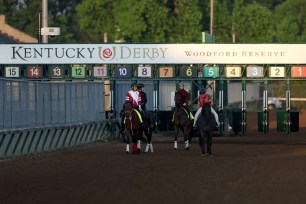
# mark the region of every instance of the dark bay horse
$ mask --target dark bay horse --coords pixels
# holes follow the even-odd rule
[[[212,139],[214,130],[217,124],[214,116],[212,112],[211,113],[211,108],[210,104],[204,102],[201,113],[197,121],[198,130],[199,142],[203,157],[205,154],[205,142],[207,146],[207,151],[208,155],[212,155],[212,148],[211,150],[212,143]]]
[[[126,153],[128,154],[129,152],[130,140],[132,140],[132,153],[140,153],[140,141],[142,137],[143,129],[143,124],[141,123],[140,116],[141,118],[140,113],[138,110],[134,109],[131,103],[127,102],[124,105],[125,120],[125,124],[124,135],[126,143]],[[151,146],[151,151],[153,151],[153,147],[152,145],[151,138],[152,134],[148,134],[147,137],[147,143],[148,141],[150,148]]]
[[[189,143],[193,135],[193,123],[191,119],[189,117],[187,112],[180,101],[180,97],[181,97],[180,93],[175,93],[174,102],[175,100],[175,108],[173,118],[174,127],[176,132],[174,140],[174,150],[177,150],[177,138],[180,131],[181,129],[183,133],[184,134],[185,148],[187,150],[189,150]]]

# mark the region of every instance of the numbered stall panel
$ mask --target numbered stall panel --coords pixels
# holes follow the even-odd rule
[[[198,68],[195,66],[185,66],[187,65],[180,67],[179,71],[180,69],[179,75],[181,76],[179,77],[190,78],[194,78],[198,76]]]
[[[291,77],[294,78],[305,78],[306,76],[306,66],[292,66],[291,69]]]
[[[137,71],[137,76],[140,77],[152,77],[152,67],[150,66],[138,66]]]
[[[162,78],[170,78],[174,77],[174,68],[169,66],[170,67],[159,67],[159,77]]]
[[[208,78],[214,78],[219,77],[219,67],[217,66],[207,66],[203,67],[203,77]]]
[[[26,77],[29,78],[36,78],[34,79],[42,78],[43,74],[43,71],[41,66],[30,66],[26,67]]]
[[[285,67],[283,66],[279,66],[277,67],[269,67],[269,77],[274,78],[282,78],[286,76],[285,73]]]
[[[248,79],[249,78],[259,78],[264,76],[263,67],[261,66],[248,66],[246,71]]]
[[[82,66],[72,66],[71,69],[71,77],[74,78],[79,78],[81,79],[86,77],[86,67]]]
[[[16,78],[20,77],[20,68],[18,67],[5,67],[5,77],[12,78]]]
[[[123,66],[117,66],[119,67],[115,67],[114,70],[114,77],[120,78],[131,77],[132,77],[132,71],[131,67]]]
[[[226,66],[225,69],[225,77],[230,78],[240,78],[242,75],[242,68],[239,66]]]
[[[107,67],[108,66],[94,66],[93,69],[93,77],[97,78],[101,78],[106,77],[108,76]]]
[[[65,70],[63,66],[58,66],[54,65],[54,66],[49,67],[49,77],[52,79],[60,79],[65,77]]]

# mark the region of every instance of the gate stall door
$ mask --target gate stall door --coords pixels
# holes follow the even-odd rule
[[[125,81],[118,81],[117,79],[115,87],[115,91],[114,96],[115,94],[114,103],[115,109],[118,114],[119,114],[122,109],[123,105],[125,101],[125,96],[128,91],[131,90],[131,86],[132,82],[127,80]]]

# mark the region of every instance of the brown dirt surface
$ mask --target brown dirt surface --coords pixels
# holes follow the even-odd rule
[[[104,143],[98,143],[61,151],[4,160],[0,161],[0,204],[43,203],[62,203],[69,204],[84,203],[123,204],[127,203],[138,204],[188,203],[231,204],[253,204],[277,204],[295,204],[306,203],[305,187],[306,183],[306,112],[301,110],[299,118],[300,127],[299,132],[287,133],[276,131],[276,113],[270,113],[270,129],[267,134],[257,131],[257,113],[248,114],[247,133],[235,135],[231,133],[213,138],[213,150],[214,156],[201,156],[197,137],[192,140],[190,151],[185,151],[183,147],[183,138],[180,134],[178,150],[173,152],[173,132],[165,132],[153,135],[154,153],[144,153],[144,143],[140,155],[125,154],[125,144],[120,140]]]

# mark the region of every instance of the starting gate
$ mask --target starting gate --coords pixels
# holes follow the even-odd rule
[[[263,88],[259,94],[262,98],[262,111],[260,115],[260,131],[267,133],[269,125],[269,111],[268,107],[269,83],[273,81],[286,81],[285,97],[286,105],[284,113],[286,132],[290,132],[292,127],[291,110],[291,96],[290,85],[292,80],[306,80],[306,63],[304,51],[306,44],[6,44],[0,46],[0,61],[1,65],[0,76],[12,79],[66,81],[101,81],[108,85],[105,90],[107,99],[106,108],[111,115],[120,111],[124,98],[125,92],[129,90],[132,82],[144,82],[149,100],[147,105],[148,109],[157,113],[163,111],[170,111],[173,106],[173,94],[177,88],[178,83],[182,81],[186,83],[186,89],[191,92],[193,100],[192,106],[196,109],[198,90],[203,87],[211,92],[220,118],[220,134],[224,132],[225,116],[224,108],[228,102],[228,82],[239,82],[241,87],[241,106],[238,111],[239,119],[237,129],[243,133],[246,131],[247,103],[247,86],[249,82],[255,82],[263,84]]]

